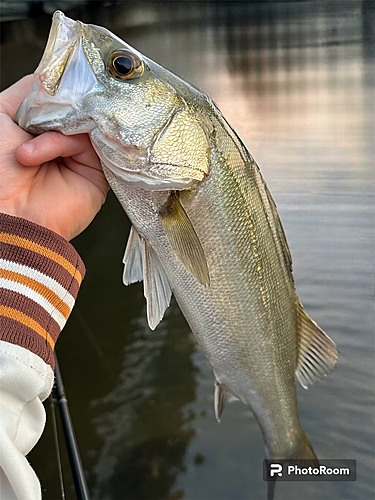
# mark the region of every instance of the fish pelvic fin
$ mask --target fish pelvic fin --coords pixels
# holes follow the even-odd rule
[[[144,243],[142,256],[143,266],[144,295],[147,303],[147,317],[149,326],[153,331],[164,316],[165,310],[169,307],[172,291],[169,282],[163,267],[154,249],[145,241]]]
[[[299,460],[303,460],[303,463],[300,463],[301,467],[319,467],[319,461],[314,451],[310,441],[305,431],[302,428],[302,432],[296,446],[292,452],[282,455],[275,455],[271,454],[270,459],[276,462],[281,459],[289,461],[294,464],[298,463]],[[273,480],[267,482],[267,500],[274,500],[274,495],[277,477],[277,475],[275,475]]]
[[[205,286],[209,285],[209,275],[207,263],[203,248],[190,220],[177,197],[176,193],[173,192],[168,201],[160,211],[159,214],[163,229],[175,253],[186,269],[198,279]]]
[[[239,399],[225,386],[221,384],[215,379],[214,403],[215,419],[216,417],[217,422],[220,422],[223,410],[227,403],[234,401]]]
[[[132,227],[130,233],[123,261],[124,265],[123,282],[126,285],[143,280],[144,294],[147,304],[147,317],[149,326],[153,331],[162,319],[166,310],[170,303],[172,292],[167,276],[154,249],[140,236],[134,227]]]
[[[140,281],[142,281],[143,277],[142,252],[142,242],[141,238],[135,228],[132,225],[130,232],[124,256],[123,261],[124,265],[123,280],[123,284],[128,285]]]
[[[301,303],[297,300],[298,336],[298,356],[296,372],[296,376],[301,385],[306,389],[317,380],[329,374],[334,368],[339,355],[336,347],[334,343],[305,312]]]

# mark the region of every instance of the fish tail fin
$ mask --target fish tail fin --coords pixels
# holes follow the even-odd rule
[[[305,431],[302,430],[300,438],[296,446],[292,452],[287,454],[283,456],[271,456],[270,458],[276,462],[281,459],[289,461],[294,464],[300,460],[304,460],[303,465],[305,467],[319,467],[319,462],[309,439]],[[273,480],[268,481],[267,486],[267,500],[274,500],[274,496],[277,477],[277,475],[275,475]],[[285,467],[285,461],[284,464]]]

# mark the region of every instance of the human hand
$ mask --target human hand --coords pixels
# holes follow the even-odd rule
[[[108,190],[108,184],[101,168],[100,162],[92,146],[88,134],[66,136],[58,132],[46,132],[36,137],[26,132],[13,122],[13,118],[19,106],[28,93],[33,82],[33,74],[25,77],[0,94],[0,212],[26,219],[52,230],[69,240],[81,233],[91,222],[105,201]]]

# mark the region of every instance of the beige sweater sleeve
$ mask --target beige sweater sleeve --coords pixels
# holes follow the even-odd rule
[[[23,219],[0,213],[0,500],[13,499],[36,500],[41,498],[41,488],[38,478],[25,457],[38,441],[44,429],[46,417],[43,402],[52,390],[54,378],[54,345],[73,307],[85,271],[83,263],[73,246],[54,232]]]

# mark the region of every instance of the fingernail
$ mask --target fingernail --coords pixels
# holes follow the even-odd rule
[[[31,142],[27,142],[22,145],[25,150],[30,154],[34,151],[34,144]]]

